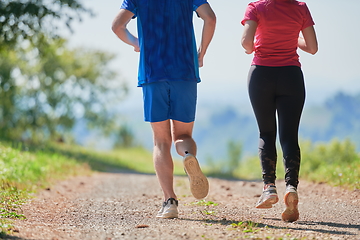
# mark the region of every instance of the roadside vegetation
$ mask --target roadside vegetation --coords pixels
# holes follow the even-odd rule
[[[35,152],[21,150],[21,146],[15,148],[4,142],[0,142],[0,228],[1,232],[11,229],[11,223],[10,219],[25,218],[21,212],[21,205],[35,193],[41,189],[49,188],[55,181],[78,175],[91,174],[91,170],[88,164],[79,162],[74,159],[67,157],[57,153],[53,153],[42,151]]]
[[[356,147],[354,143],[347,139],[343,141],[335,139],[327,143],[313,143],[310,141],[300,141],[301,153],[301,161],[300,178],[305,180],[329,184],[333,186],[339,186],[347,188],[351,190],[360,189],[360,153],[356,152]],[[215,161],[211,159],[207,159],[206,170],[208,176],[235,179],[241,179],[252,180],[261,179],[261,170],[260,161],[258,156],[242,156],[241,143],[235,143],[230,141],[228,145],[228,155],[226,159]],[[282,180],[285,173],[281,156],[281,150],[278,148],[277,178]]]

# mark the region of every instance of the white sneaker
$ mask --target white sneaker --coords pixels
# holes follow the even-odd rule
[[[258,201],[255,207],[264,209],[265,208],[272,208],[272,205],[278,202],[278,197],[276,187],[274,184],[268,184],[264,186],[263,192]]]
[[[201,199],[205,198],[208,194],[209,190],[209,185],[208,181],[206,177],[202,172],[198,162],[195,156],[191,154],[187,153],[184,157],[183,162],[185,171],[189,178],[190,184],[190,189],[193,195],[196,199]]]
[[[178,209],[177,211],[178,202],[177,200],[173,198],[169,198],[166,202],[163,202],[162,208],[161,208],[156,216],[158,218],[178,218]]]

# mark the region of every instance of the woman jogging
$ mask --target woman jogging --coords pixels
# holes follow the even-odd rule
[[[244,30],[241,42],[246,53],[250,54],[254,52],[254,56],[248,77],[248,89],[250,99],[258,125],[260,135],[259,146],[259,153],[262,169],[262,176],[264,184],[263,192],[255,208],[271,208],[273,204],[279,202],[275,185],[277,156],[276,147],[276,136],[278,127],[280,143],[283,153],[283,159],[285,170],[285,176],[286,188],[284,198],[286,208],[282,215],[283,220],[289,222],[297,221],[299,217],[297,188],[300,165],[300,149],[298,143],[298,129],[305,98],[304,80],[297,52],[297,48],[314,55],[317,51],[318,47],[314,25],[310,12],[305,3],[293,0],[260,0],[249,4],[246,10],[244,18],[241,22],[244,26]]]

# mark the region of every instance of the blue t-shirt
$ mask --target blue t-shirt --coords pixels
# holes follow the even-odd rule
[[[137,19],[138,36],[140,47],[140,56],[138,78],[138,87],[145,83],[150,83],[160,81],[191,81],[200,82],[196,43],[194,34],[193,21],[193,13],[201,5],[207,3],[207,0],[124,0],[121,8],[131,11]]]

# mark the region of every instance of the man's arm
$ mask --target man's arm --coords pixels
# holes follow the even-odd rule
[[[309,53],[314,55],[318,50],[318,44],[314,27],[312,26],[310,26],[302,30],[303,39],[302,37],[299,37],[298,40],[298,47],[302,50]]]
[[[203,59],[207,50],[208,47],[213,37],[215,29],[216,23],[216,18],[215,14],[209,4],[203,4],[199,7],[198,7],[196,11],[202,20],[203,19],[204,23],[202,31],[202,36],[200,45],[198,51],[198,55],[199,67],[203,67]]]
[[[252,20],[247,20],[244,25],[244,29],[241,41],[241,43],[244,49],[246,54],[251,54],[254,50],[254,39],[257,27],[257,22],[256,22]]]
[[[112,31],[124,42],[134,47],[134,51],[139,52],[140,50],[139,45],[138,38],[133,35],[128,31],[127,26],[127,25],[134,15],[132,12],[121,8],[119,12],[113,21],[112,24]]]

